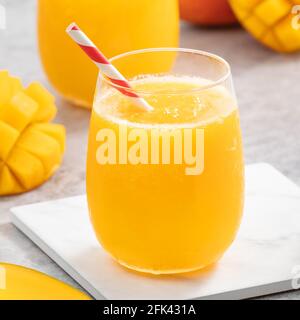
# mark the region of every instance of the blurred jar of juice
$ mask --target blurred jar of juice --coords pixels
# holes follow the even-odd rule
[[[52,85],[59,91],[62,96],[76,104],[87,107],[92,105],[95,86],[98,70],[74,44],[65,33],[66,26],[75,20],[90,36],[94,43],[109,57],[131,50],[149,47],[173,47],[178,45],[179,31],[179,17],[177,0],[84,0],[38,0],[38,31],[40,54],[45,71]]]

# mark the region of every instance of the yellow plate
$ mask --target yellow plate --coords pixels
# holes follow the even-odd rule
[[[64,283],[39,272],[23,267],[4,263],[0,263],[0,300],[90,300],[90,297],[78,290]]]

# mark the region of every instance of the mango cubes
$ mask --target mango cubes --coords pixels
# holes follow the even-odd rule
[[[252,35],[262,43],[270,48],[279,52],[292,52],[300,50],[300,5],[300,0],[230,0],[230,3],[234,12],[241,23]]]
[[[32,189],[40,185],[50,177],[54,173],[61,163],[63,157],[65,146],[65,128],[61,125],[49,123],[55,116],[57,110],[55,104],[54,98],[43,86],[38,83],[32,83],[26,88],[23,87],[21,81],[17,78],[10,76],[7,71],[0,71],[0,195],[9,195],[21,193]]]

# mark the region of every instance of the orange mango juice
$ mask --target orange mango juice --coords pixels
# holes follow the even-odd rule
[[[233,241],[239,226],[242,213],[244,193],[244,177],[242,145],[238,110],[235,100],[227,90],[220,85],[203,89],[209,82],[199,78],[175,76],[149,76],[132,82],[133,87],[140,91],[154,92],[145,97],[154,110],[150,112],[138,110],[129,99],[121,95],[113,88],[101,88],[101,94],[95,101],[91,121],[87,168],[87,193],[91,220],[97,236],[103,247],[121,264],[135,270],[156,274],[185,272],[202,268],[218,260]],[[120,149],[115,153],[116,164],[99,164],[97,153],[101,147],[98,137],[101,129],[108,129],[115,132],[118,147],[121,138],[120,133],[126,129],[128,134],[136,128],[143,129],[149,136],[155,128],[161,130],[160,144],[164,136],[175,130],[182,134],[187,128],[191,132],[193,151],[196,147],[195,137],[198,132],[203,132],[204,153],[200,155],[203,161],[202,171],[188,175],[186,169],[189,164],[171,162],[167,164],[125,163],[124,158],[119,162]],[[175,138],[171,144],[171,159],[175,158]],[[133,146],[136,141],[130,140],[127,147]],[[151,150],[149,142],[149,159]]]
[[[38,33],[40,53],[45,72],[53,86],[67,99],[82,106],[91,107],[98,72],[97,68],[74,44],[68,37],[65,32],[66,27],[73,21],[77,22],[108,58],[127,51],[149,47],[173,47],[178,45],[179,25],[178,5],[177,0],[133,0],[127,1],[119,0],[38,0]]]

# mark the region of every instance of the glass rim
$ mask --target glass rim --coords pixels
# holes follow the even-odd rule
[[[150,95],[154,94],[169,95],[174,95],[186,93],[195,93],[203,91],[214,87],[219,85],[227,80],[231,75],[231,68],[228,62],[223,58],[215,54],[205,51],[194,49],[185,48],[167,47],[160,47],[156,48],[150,48],[134,50],[123,53],[110,58],[109,62],[113,64],[114,61],[130,56],[135,55],[146,53],[165,52],[173,52],[189,54],[193,54],[210,58],[224,65],[226,69],[225,73],[216,80],[212,80],[210,84],[199,87],[166,92],[167,91],[162,92],[159,90],[142,90],[129,88],[112,82],[109,78],[105,77],[100,70],[98,78],[99,78],[107,84],[117,89],[125,90],[129,92],[135,93],[139,95]]]

